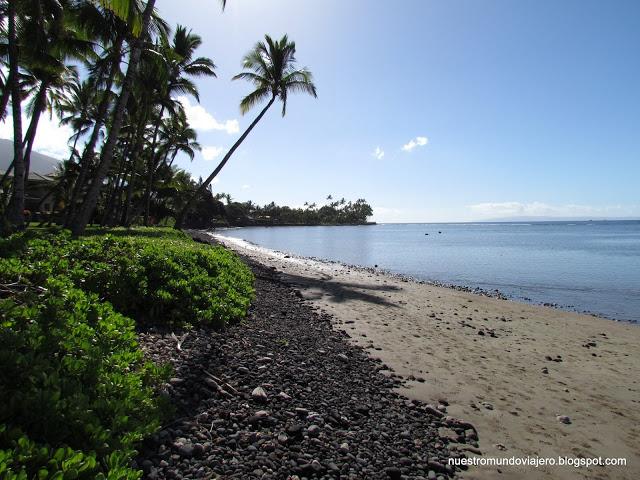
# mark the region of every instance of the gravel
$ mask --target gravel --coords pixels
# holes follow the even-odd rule
[[[295,290],[280,279],[279,272],[246,259],[256,277],[256,298],[245,320],[222,331],[201,328],[180,332],[149,330],[140,333],[140,343],[148,358],[159,363],[170,363],[175,370],[164,391],[175,408],[175,416],[164,428],[145,442],[136,462],[148,479],[205,479],[218,478],[275,479],[334,478],[353,479],[456,478],[461,472],[447,463],[449,458],[465,456],[465,449],[477,449],[477,432],[470,424],[448,416],[436,407],[407,399],[394,391],[403,382],[378,360],[372,359],[360,348],[348,343],[348,334],[333,329],[330,318],[296,295]],[[446,428],[457,433],[457,439],[439,435],[439,429]],[[181,338],[187,333],[179,351],[174,337]]]

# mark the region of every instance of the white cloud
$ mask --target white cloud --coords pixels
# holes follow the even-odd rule
[[[224,150],[223,147],[211,146],[204,146],[202,149],[202,155],[204,159],[209,161],[214,159],[220,155]]]
[[[234,134],[239,132],[239,124],[238,120],[227,120],[223,122],[220,122],[213,117],[203,106],[196,104],[192,104],[188,96],[180,96],[176,98],[184,107],[190,126],[196,130],[203,131],[219,130],[224,131],[229,134]]]
[[[423,146],[427,145],[428,141],[428,138],[423,136],[419,136],[414,139],[410,140],[407,144],[405,144],[402,148],[403,151],[410,152],[414,149],[419,146]]]
[[[639,214],[638,206],[625,206],[621,205],[605,206],[596,206],[569,204],[563,205],[552,205],[537,201],[526,203],[512,201],[510,202],[488,202],[471,205],[469,207],[473,212],[483,217],[493,218],[508,217],[517,217],[521,216],[528,217],[615,217],[635,216]]]
[[[251,188],[251,186],[247,184],[243,184],[241,188],[244,190],[247,190]]]
[[[372,156],[377,159],[380,160],[384,157],[385,153],[384,151],[381,147],[377,146],[374,151],[373,150]]]
[[[39,120],[38,127],[36,131],[36,138],[34,144],[34,151],[59,159],[65,158],[69,156],[70,150],[67,142],[73,131],[70,126],[64,125],[60,125],[56,117],[50,118],[48,114],[42,114]],[[12,118],[9,114],[4,122],[0,123],[0,138],[13,140],[13,123]],[[23,134],[27,131],[29,119],[24,115],[22,116]]]

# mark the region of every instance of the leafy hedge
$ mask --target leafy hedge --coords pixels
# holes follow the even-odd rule
[[[165,406],[156,393],[157,387],[169,374],[168,370],[144,361],[136,340],[135,321],[177,324],[203,323],[220,325],[244,315],[252,296],[252,274],[236,256],[222,249],[197,244],[181,234],[164,235],[162,230],[147,229],[132,232],[115,231],[113,235],[95,235],[74,239],[64,232],[26,232],[0,241],[0,400],[0,479],[71,479],[75,478],[125,480],[140,478],[141,473],[129,467],[136,443],[157,429],[161,422]]]
[[[198,244],[179,232],[167,238],[156,236],[155,232],[168,230],[158,229],[140,229],[146,234],[137,236],[98,235],[72,240],[68,234],[48,234],[26,240],[20,238],[10,239],[6,247],[22,268],[22,276],[38,286],[47,278],[62,275],[69,278],[76,287],[95,293],[112,304],[116,310],[141,322],[179,324],[210,324],[221,326],[234,319],[244,316],[253,295],[251,272],[236,255],[222,248]],[[0,255],[4,249],[0,243]]]

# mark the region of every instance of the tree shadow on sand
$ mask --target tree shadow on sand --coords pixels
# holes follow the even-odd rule
[[[316,277],[280,272],[279,275],[281,281],[294,287],[305,290],[304,294],[304,298],[310,300],[316,300],[324,298],[333,303],[342,303],[350,301],[361,301],[378,305],[393,307],[398,307],[398,305],[374,293],[375,292],[396,292],[401,290],[399,286],[385,285],[374,285],[352,282],[343,282],[334,280],[332,276],[328,275],[323,275]]]

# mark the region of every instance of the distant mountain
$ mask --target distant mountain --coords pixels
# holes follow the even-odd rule
[[[60,162],[60,160],[54,158],[37,152],[32,152],[30,164],[30,178],[32,175],[39,176],[45,176],[55,172],[57,166]],[[0,139],[0,172],[5,172],[11,163],[14,157],[13,146],[13,140]]]

